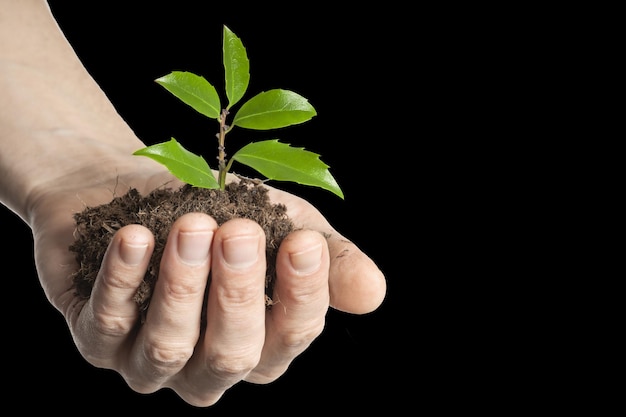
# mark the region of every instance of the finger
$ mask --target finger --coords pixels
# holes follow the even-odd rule
[[[318,232],[307,230],[300,230],[290,234],[281,244],[277,259],[277,278],[274,294],[275,304],[267,315],[265,344],[260,363],[246,379],[250,382],[261,383],[268,383],[282,375],[295,357],[302,353],[323,330],[329,303],[328,272],[330,263],[328,248],[324,237]]]
[[[199,336],[203,301],[211,262],[210,251],[217,224],[215,220],[207,215],[199,213],[190,213],[182,216],[174,222],[169,233],[162,257],[159,272],[145,321],[140,330],[124,376],[132,388],[139,392],[153,392],[162,387],[169,378],[180,371],[192,355]]]
[[[92,290],[91,296],[81,312],[73,332],[77,346],[83,356],[96,367],[116,368],[117,352],[138,321],[138,306],[133,298],[145,274],[154,246],[154,240],[151,232],[141,225],[129,225],[118,230],[111,240]]]
[[[185,382],[178,382],[174,388],[186,401],[199,406],[207,406],[216,402],[226,390],[244,378],[258,363],[265,338],[265,236],[261,227],[253,221],[244,219],[235,219],[222,224],[215,234],[210,284],[207,305],[207,327],[196,353],[185,370]]]
[[[375,310],[383,303],[386,293],[386,283],[385,276],[372,259],[363,252],[354,244],[336,232],[332,232],[328,238],[331,261],[330,272],[330,304],[335,309],[355,314],[365,314]]]
[[[384,275],[371,258],[364,253],[355,245],[335,230],[329,223],[319,210],[307,201],[299,197],[268,187],[272,200],[281,202],[288,207],[288,214],[300,228],[318,231],[324,234],[328,240],[331,261],[329,282],[330,286],[330,304],[334,309],[356,314],[368,313],[378,308],[385,298],[386,292],[386,281]]]

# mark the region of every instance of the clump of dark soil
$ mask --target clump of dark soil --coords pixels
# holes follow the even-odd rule
[[[86,299],[90,297],[92,288],[108,245],[115,232],[123,226],[131,224],[140,224],[151,230],[155,237],[155,247],[151,262],[143,281],[136,293],[134,298],[143,317],[148,307],[153,289],[158,277],[160,261],[169,231],[173,222],[182,215],[191,212],[202,212],[211,215],[220,225],[233,218],[247,218],[255,221],[265,230],[267,267],[266,280],[266,306],[271,308],[275,268],[276,253],[281,242],[295,227],[286,214],[285,205],[271,203],[267,194],[267,188],[256,182],[242,178],[239,182],[233,182],[227,185],[224,190],[197,188],[185,185],[176,190],[166,189],[158,189],[143,197],[136,189],[131,189],[125,194],[115,198],[109,203],[94,207],[88,207],[74,216],[76,224],[76,240],[69,249],[76,254],[79,270],[72,276],[74,288],[77,295]]]

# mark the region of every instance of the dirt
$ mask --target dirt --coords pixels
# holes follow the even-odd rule
[[[93,285],[109,242],[117,230],[126,225],[139,224],[149,228],[155,236],[155,246],[150,265],[143,280],[134,297],[143,318],[149,305],[152,292],[158,276],[160,261],[171,224],[181,215],[192,212],[202,212],[213,216],[220,225],[233,218],[247,218],[255,221],[265,230],[267,267],[265,288],[267,308],[271,308],[275,271],[274,266],[278,247],[287,234],[294,230],[294,225],[286,214],[286,206],[270,202],[265,186],[254,181],[243,179],[228,184],[224,190],[197,188],[185,185],[178,189],[158,189],[143,197],[136,189],[131,189],[125,194],[115,198],[109,203],[93,207],[88,207],[74,216],[76,224],[76,240],[69,248],[75,254],[80,269],[72,276],[75,291],[78,296],[86,299],[90,297]]]

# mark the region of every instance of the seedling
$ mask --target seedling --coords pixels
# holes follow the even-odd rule
[[[271,130],[304,123],[318,114],[306,98],[290,90],[274,89],[259,93],[242,104],[229,125],[227,120],[232,108],[241,100],[248,88],[250,78],[248,57],[242,42],[228,27],[223,26],[223,62],[225,73],[225,91],[228,104],[222,109],[219,96],[214,86],[203,77],[189,72],[176,71],[154,80],[183,102],[205,116],[215,120],[219,123],[218,140],[218,161],[217,178],[204,158],[187,150],[172,137],[169,141],[146,147],[136,151],[134,155],[146,156],[162,164],[177,178],[193,186],[214,189],[224,189],[227,175],[234,161],[249,166],[270,180],[289,181],[322,188],[331,192],[343,199],[343,193],[328,169],[328,165],[321,161],[318,154],[280,142],[276,139],[248,143],[227,159],[225,143],[226,136],[235,126],[256,130]]]

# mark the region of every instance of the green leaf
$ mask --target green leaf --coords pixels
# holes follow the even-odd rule
[[[217,119],[221,111],[220,100],[216,90],[205,78],[189,72],[179,71],[174,71],[169,74],[154,80],[159,84],[165,88],[171,93],[185,103],[200,113],[212,119]]]
[[[309,120],[317,114],[316,111],[306,98],[292,91],[280,89],[275,89],[260,93],[243,104],[234,117],[232,125],[250,129],[265,130],[280,128],[291,125],[302,123]]]
[[[194,154],[185,149],[173,138],[169,142],[165,142],[140,149],[134,152],[133,155],[146,156],[162,164],[175,176],[182,181],[197,187],[214,189],[219,188],[219,184],[206,161],[200,156]]]
[[[297,148],[281,143],[276,139],[251,143],[243,147],[233,155],[231,158],[256,170],[269,179],[295,182],[300,184],[320,187],[333,193],[343,199],[344,195],[333,177],[328,170],[329,166],[319,159],[319,155],[301,148]]]
[[[227,109],[236,104],[243,96],[247,90],[250,78],[249,69],[249,62],[246,51],[241,41],[228,27],[224,26],[223,33],[223,63],[225,71],[225,85],[226,93],[229,103]]]

